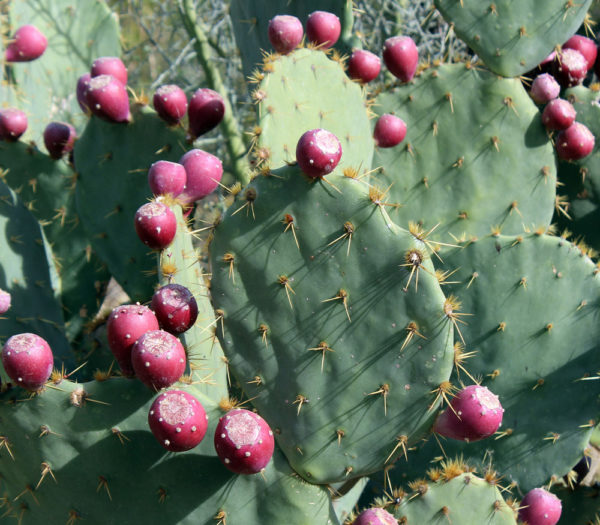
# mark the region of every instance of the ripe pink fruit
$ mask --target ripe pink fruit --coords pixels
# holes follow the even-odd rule
[[[28,122],[27,118],[24,112],[20,110],[12,108],[7,108],[5,109],[0,109],[0,140],[4,140],[10,142],[15,142],[24,134],[27,128]]]
[[[298,164],[303,172],[310,177],[316,178],[325,176],[331,172],[338,164],[342,155],[342,147],[337,137],[332,133],[323,129],[315,129],[305,132],[299,139],[296,150],[296,157]]]
[[[407,128],[405,122],[397,116],[390,114],[383,114],[378,119],[374,129],[374,134],[373,134],[375,142],[378,147],[386,148],[395,146],[405,139]]]
[[[107,321],[107,337],[109,346],[122,371],[123,375],[132,377],[134,373],[131,361],[131,351],[134,344],[140,336],[149,331],[160,329],[156,315],[147,307],[139,304],[131,304],[119,306],[113,309]]]
[[[452,399],[451,404],[437,419],[434,424],[433,431],[443,436],[458,440],[471,441],[477,441],[488,437],[496,432],[502,421],[504,411],[497,396],[485,387],[478,385],[470,385],[462,390]]]
[[[208,88],[201,88],[195,92],[190,101],[188,109],[189,131],[190,135],[195,138],[213,129],[222,121],[225,110],[225,106],[224,101],[220,94]]]
[[[62,122],[52,122],[46,126],[43,137],[46,148],[53,159],[60,159],[63,155],[72,151],[76,137],[76,129],[70,124]]]
[[[308,16],[306,24],[306,33],[308,41],[317,45],[322,49],[327,49],[332,47],[339,39],[341,32],[341,24],[339,18],[333,13],[322,11],[314,11]]]
[[[389,71],[403,82],[409,82],[414,77],[418,63],[419,56],[416,45],[410,37],[404,36],[389,37],[384,43],[383,50],[383,59]]]
[[[10,309],[11,303],[11,294],[8,292],[1,289],[0,290],[0,314],[4,314],[5,313]]]
[[[5,52],[5,60],[8,62],[26,62],[34,60],[40,57],[45,51],[47,47],[47,39],[34,25],[26,25],[21,27],[16,31],[12,41],[7,46]]]
[[[278,15],[269,21],[268,32],[268,37],[271,44],[278,53],[287,54],[294,50],[301,41],[304,33],[302,24],[297,17],[288,15]]]
[[[274,449],[274,442],[273,433],[265,420],[253,412],[242,409],[235,409],[228,412],[225,416],[221,417],[215,431],[214,443],[217,454],[227,468],[237,474],[254,474],[263,470],[271,459]]]
[[[141,206],[136,212],[134,222],[136,231],[141,241],[153,250],[161,250],[170,245],[174,238],[177,228],[177,223],[175,215],[169,207],[162,202],[152,201]]]
[[[221,179],[223,172],[222,162],[216,156],[199,149],[192,149],[182,156],[179,162],[185,169],[187,180],[184,190],[177,198],[185,204],[190,204],[200,199],[213,192],[217,187]]]
[[[156,291],[153,296],[151,302],[151,307],[155,314],[162,329],[175,335],[187,331],[196,321],[198,314],[198,307],[195,299],[189,289],[184,286],[174,283],[165,285]]]
[[[200,401],[187,392],[179,390],[169,390],[159,395],[151,405],[148,416],[148,423],[153,434],[160,444],[166,449],[173,452],[179,452],[189,450],[197,446],[202,440],[206,434],[208,417]]]
[[[560,93],[560,86],[553,76],[547,73],[545,73],[536,77],[532,84],[530,95],[533,100],[538,104],[544,104],[558,97]]]
[[[575,121],[571,126],[559,133],[555,143],[558,155],[562,160],[577,160],[585,157],[593,151],[595,143],[595,137],[586,126]]]
[[[367,83],[375,79],[379,74],[381,67],[381,62],[378,56],[366,50],[356,49],[352,53],[348,61],[348,74],[350,78],[358,80],[364,83]]]
[[[397,525],[398,523],[394,516],[382,508],[374,507],[360,513],[352,525]]]
[[[559,521],[562,510],[562,504],[558,497],[542,488],[536,488],[529,491],[525,496],[520,505],[518,514],[519,520],[525,522],[529,525],[554,525]]]
[[[128,78],[128,71],[121,59],[117,57],[100,57],[93,61],[91,68],[91,77],[97,77],[101,75],[110,75],[126,86]]]
[[[173,197],[179,195],[184,189],[187,177],[185,169],[181,164],[173,162],[161,160],[153,163],[148,172],[148,179],[149,185],[154,195],[162,195],[171,194]]]
[[[592,39],[579,35],[575,35],[562,45],[562,49],[573,49],[581,53],[586,60],[588,70],[592,69],[595,63],[597,56],[597,48],[595,43]]]
[[[554,76],[561,86],[565,88],[572,87],[581,84],[587,75],[588,69],[586,58],[580,52],[573,49],[563,49],[558,55],[554,65]]]
[[[176,382],[185,371],[186,363],[186,353],[180,341],[174,336],[163,330],[155,330],[147,332],[138,338],[131,351],[131,361],[136,375],[148,388],[159,390],[170,386]]]
[[[571,103],[566,100],[556,98],[558,99],[551,100],[546,106],[542,114],[542,121],[546,128],[550,130],[561,130],[566,129],[572,125],[576,117],[576,111]]]
[[[128,122],[131,118],[128,95],[126,88],[122,83],[110,75],[101,75],[90,79],[86,93],[86,104],[94,115],[105,120],[115,122]]]
[[[185,93],[179,86],[172,84],[168,84],[158,87],[153,96],[153,105],[159,117],[169,124],[173,125],[179,123],[186,113],[188,106],[187,97]]]
[[[36,391],[42,388],[50,376],[53,365],[53,354],[47,342],[39,336],[31,333],[23,333],[10,337],[6,342],[2,350],[2,363],[7,374],[15,383],[30,391]]]
[[[80,107],[84,113],[88,114],[90,111],[87,101],[87,91],[89,87],[89,83],[91,79],[91,75],[89,73],[85,73],[85,74],[79,77],[77,84],[76,91],[76,95],[78,103]]]

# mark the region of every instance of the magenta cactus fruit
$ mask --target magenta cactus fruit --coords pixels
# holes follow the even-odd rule
[[[550,130],[561,130],[566,129],[574,123],[576,116],[576,111],[571,103],[566,100],[556,98],[558,99],[551,100],[545,107],[542,114],[542,121],[545,127]]]
[[[407,128],[405,122],[397,116],[390,114],[384,114],[379,117],[376,123],[373,134],[375,142],[378,147],[386,148],[393,147],[403,141],[406,135]]]
[[[297,17],[289,15],[278,15],[269,21],[268,30],[268,37],[272,46],[278,53],[287,54],[294,50],[301,43],[304,33],[302,23]]]
[[[557,151],[559,157],[564,160],[577,160],[585,157],[593,151],[595,143],[595,137],[586,126],[575,121],[571,126],[559,133],[556,139],[555,144]]]
[[[120,123],[130,121],[131,118],[128,95],[126,88],[122,83],[110,75],[100,75],[89,80],[85,99],[87,105],[92,113],[98,117],[108,121]]]
[[[187,97],[184,91],[179,86],[172,84],[167,84],[157,88],[153,97],[153,105],[159,117],[169,124],[172,125],[179,123],[186,113],[188,106]]]
[[[374,507],[360,513],[352,524],[353,525],[397,525],[398,523],[394,516],[382,508]]]
[[[489,437],[496,432],[502,421],[504,411],[497,397],[486,387],[478,385],[470,385],[461,390],[452,400],[450,405],[437,419],[434,424],[433,431],[443,436],[458,440],[475,441]]]
[[[134,220],[135,229],[141,241],[153,250],[162,250],[171,244],[175,236],[177,228],[177,223],[176,218],[173,212],[168,206],[161,202],[157,201],[152,201],[141,206],[136,212]]]
[[[4,140],[10,142],[15,142],[24,134],[27,129],[28,123],[27,117],[23,111],[13,108],[8,108],[4,109],[0,109],[0,140]]]
[[[128,76],[128,71],[121,59],[117,57],[112,57],[100,57],[93,61],[91,68],[91,77],[97,77],[101,75],[111,75],[125,86],[127,84]]]
[[[559,521],[562,510],[562,504],[558,497],[542,488],[536,488],[529,491],[520,503],[518,516],[520,521],[525,522],[529,525],[554,525]]]
[[[182,344],[174,335],[162,330],[154,330],[145,333],[139,337],[131,349],[131,360],[136,376],[149,388],[157,390],[168,387],[177,382],[186,369],[186,354]]]
[[[148,181],[150,188],[154,195],[165,195],[169,194],[173,196],[179,195],[184,189],[186,183],[187,177],[185,169],[181,164],[164,160],[160,160],[152,164],[148,172]]]
[[[78,103],[82,111],[87,114],[91,111],[87,102],[87,91],[89,87],[89,83],[91,79],[91,76],[88,72],[79,77],[76,88],[76,95]]]
[[[545,104],[559,96],[560,92],[560,86],[554,77],[547,73],[543,73],[535,78],[532,84],[530,94],[531,98],[538,104]]]
[[[198,309],[197,302],[188,288],[179,284],[172,283],[164,286],[157,290],[154,294],[151,301],[151,307],[155,314],[159,322],[160,327],[164,330],[175,335],[185,332],[192,327],[196,320],[198,315]]]
[[[3,346],[2,353],[2,363],[7,374],[16,384],[30,391],[37,391],[44,387],[51,374],[53,365],[53,353],[48,343],[38,335],[30,333],[22,333],[10,337]]]
[[[217,188],[222,177],[223,169],[221,160],[211,154],[199,149],[192,149],[181,157],[179,163],[184,167],[187,179],[184,191],[177,198],[185,204],[191,204],[211,193]]]
[[[367,83],[375,79],[379,75],[381,68],[381,62],[379,57],[370,51],[359,49],[354,49],[347,63],[348,69],[348,76],[353,79],[361,81],[363,83]]]
[[[160,444],[168,451],[177,452],[187,451],[197,446],[206,435],[208,418],[204,408],[198,399],[185,391],[177,390],[169,390],[160,394],[151,405],[148,415],[148,422],[152,433]]]
[[[70,124],[62,122],[51,122],[46,127],[43,134],[43,137],[46,148],[53,159],[59,159],[64,155],[72,151],[73,149],[76,137],[76,129]]]
[[[4,314],[5,313],[10,309],[11,305],[11,294],[8,292],[4,290],[0,289],[0,314]]]
[[[274,448],[274,440],[273,433],[265,420],[255,413],[244,409],[234,409],[221,417],[215,431],[214,443],[217,454],[227,468],[237,474],[255,474],[263,470],[269,462],[273,454]]]
[[[47,39],[34,25],[25,25],[17,29],[13,38],[5,49],[5,60],[8,62],[26,62],[34,60],[40,57],[45,51],[47,47]]]
[[[322,49],[328,49],[335,45],[339,38],[341,33],[341,24],[339,18],[333,13],[322,11],[314,11],[308,16],[306,24],[306,33],[308,41],[319,46]]]
[[[190,101],[188,108],[189,132],[192,137],[195,138],[213,129],[222,121],[225,111],[225,105],[224,100],[219,93],[207,88],[201,88],[195,92]]]
[[[409,82],[415,75],[419,59],[418,50],[414,41],[409,36],[396,36],[387,39],[384,43],[383,50],[383,59],[386,66],[392,74],[403,82]]]
[[[146,332],[159,329],[158,321],[155,315],[148,307],[138,304],[120,305],[113,309],[107,321],[107,337],[109,346],[122,371],[123,375],[128,376],[133,376],[134,372],[131,360],[131,350],[137,339]]]
[[[581,35],[574,35],[562,45],[562,49],[573,49],[581,53],[586,60],[587,66],[587,70],[591,70],[595,63],[597,56],[597,48],[594,40]]]
[[[581,84],[587,74],[588,70],[587,61],[583,54],[574,49],[563,49],[557,56],[554,66],[554,76],[561,86],[565,88],[572,87]]]
[[[330,173],[338,164],[342,155],[342,147],[337,137],[332,133],[323,129],[314,129],[306,132],[301,136],[297,144],[296,153],[296,157],[298,164],[303,172],[310,177],[317,178],[322,177]]]

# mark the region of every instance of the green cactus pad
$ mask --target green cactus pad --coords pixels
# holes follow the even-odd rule
[[[40,58],[32,62],[12,64],[18,98],[18,108],[27,113],[29,124],[26,137],[41,144],[43,130],[50,121],[69,121],[79,128],[84,126],[87,119],[79,107],[75,95],[77,81],[80,76],[89,71],[93,61],[100,56],[119,56],[121,52],[118,19],[105,3],[95,0],[83,2],[73,2],[69,0],[25,0],[8,2],[12,31],[25,24],[34,24],[48,38],[48,47]]]
[[[391,222],[377,194],[369,196],[365,182],[342,176],[338,168],[323,181],[308,180],[295,165],[256,178],[231,206],[215,230],[211,246],[212,302],[224,323],[224,336],[218,332],[233,372],[247,394],[276,431],[276,438],[294,469],[307,480],[318,483],[341,481],[380,469],[429,429],[437,399],[433,391],[448,379],[452,364],[451,345],[452,324],[444,312],[445,301],[423,244]],[[421,261],[413,265],[406,262],[413,254]]]
[[[327,57],[325,53],[317,50],[301,49],[287,56],[282,56],[266,62],[264,69],[264,77],[253,94],[254,99],[260,101],[258,108],[260,133],[254,152],[255,162],[262,162],[274,169],[295,161],[297,141],[304,132],[317,128],[323,128],[335,134],[341,142],[343,152],[339,167],[369,170],[373,151],[373,141],[364,98],[361,87],[347,77],[340,65]]]
[[[179,385],[201,401],[210,419],[206,436],[199,446],[185,453],[167,453],[157,442],[148,428],[147,416],[154,394],[136,380],[113,378],[106,381],[78,384],[64,381],[33,399],[23,399],[16,390],[1,395],[0,470],[2,479],[3,515],[20,519],[22,525],[45,523],[77,523],[79,519],[89,525],[103,525],[107,523],[148,523],[209,525],[242,523],[268,525],[327,525],[329,513],[329,499],[326,489],[305,483],[294,475],[281,453],[277,449],[263,476],[237,476],[227,470],[216,456],[213,444],[213,435],[220,414],[216,405],[191,386]]]
[[[593,487],[578,486],[573,490],[563,486],[552,486],[552,492],[561,500],[562,508],[561,518],[557,525],[589,525],[598,523],[600,520],[600,492],[597,485]]]
[[[177,162],[184,152],[184,132],[180,129],[169,127],[149,107],[133,105],[132,110],[133,122],[129,124],[114,124],[91,118],[84,133],[75,145],[75,165],[79,175],[76,189],[78,213],[97,253],[108,266],[109,270],[133,301],[146,301],[151,296],[156,277],[155,262],[148,249],[138,238],[133,225],[134,214],[152,195],[147,180],[147,171],[151,164],[159,160],[167,160]]]
[[[404,142],[395,147],[376,150],[373,167],[383,167],[383,173],[376,177],[382,187],[389,187],[390,201],[401,206],[391,216],[399,224],[406,227],[409,221],[419,222],[427,231],[439,224],[432,238],[448,240],[448,233],[456,237],[486,235],[494,227],[501,227],[504,233],[518,233],[526,226],[549,226],[553,211],[556,175],[554,151],[541,120],[539,112],[518,79],[502,79],[488,72],[462,64],[440,66],[428,69],[412,82],[382,93],[378,98],[374,107],[378,114],[394,113],[406,122],[407,134]]]
[[[497,0],[493,2],[482,2],[478,0],[435,0],[435,5],[447,22],[452,25],[457,34],[485,63],[493,72],[506,77],[516,77],[532,69],[550,54],[556,46],[562,44],[575,33],[582,23],[591,4],[591,0],[576,2],[561,0],[547,0],[541,3],[536,0]]]

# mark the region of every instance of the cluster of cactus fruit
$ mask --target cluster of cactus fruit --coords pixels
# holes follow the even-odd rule
[[[105,4],[54,2],[8,2],[12,35],[3,42],[0,99],[0,336],[2,347],[0,406],[0,518],[20,523],[170,523],[341,525],[520,523],[532,525],[599,521],[600,505],[583,508],[571,503],[589,496],[574,467],[592,448],[590,440],[600,414],[600,268],[596,265],[599,155],[594,139],[600,102],[596,43],[586,36],[591,1],[513,1],[435,0],[435,7],[475,54],[460,62],[426,61],[401,24],[378,53],[365,49],[353,33],[353,2],[231,1],[230,14],[258,112],[246,141],[215,66],[192,0],[181,0],[181,17],[209,83],[189,96],[174,83],[156,88],[151,105],[128,86],[128,70],[118,55],[119,26]],[[53,46],[93,41],[94,55],[83,61],[91,70],[63,89],[88,118],[27,124],[37,91],[25,81],[29,74],[56,69]],[[195,147],[195,141],[219,126],[228,159]],[[110,277],[122,286],[131,302],[100,309]],[[206,225],[201,200],[214,193],[223,211]],[[248,62],[247,50],[258,41],[263,49],[262,63]],[[74,21],[72,34],[55,21],[67,12]],[[48,155],[36,149],[42,136]]]

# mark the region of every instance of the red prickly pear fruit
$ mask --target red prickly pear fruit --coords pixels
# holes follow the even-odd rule
[[[162,250],[171,244],[175,236],[177,228],[177,223],[176,218],[172,210],[162,202],[152,201],[141,206],[136,212],[134,221],[135,229],[141,241],[153,250]]]
[[[11,303],[11,294],[8,292],[1,289],[0,290],[0,314],[4,314],[5,313],[10,309]]]
[[[374,129],[374,139],[377,146],[383,148],[393,147],[403,141],[406,135],[407,128],[405,122],[397,116],[390,114],[383,114],[378,119]]]
[[[389,71],[403,82],[409,82],[414,76],[416,72],[419,57],[417,47],[414,41],[408,36],[397,36],[389,38],[384,42],[383,51],[383,59]]]
[[[322,11],[314,11],[308,16],[306,24],[306,33],[308,41],[316,45],[321,49],[328,49],[335,45],[339,38],[341,33],[341,24],[339,18],[333,13]]]
[[[151,302],[151,307],[157,318],[162,329],[172,334],[176,335],[186,331],[194,325],[198,315],[198,307],[195,299],[189,289],[184,286],[175,283],[165,285],[156,291],[153,296]]]
[[[126,88],[122,83],[110,75],[100,75],[89,80],[88,87],[86,91],[86,103],[92,113],[96,116],[105,120],[118,123],[129,122],[131,118],[128,95]]]
[[[159,117],[169,124],[172,125],[179,123],[186,113],[188,106],[187,96],[183,90],[179,86],[172,84],[167,84],[157,88],[153,96],[153,105]]]
[[[184,190],[187,178],[185,169],[181,164],[173,162],[161,160],[153,163],[148,172],[148,180],[150,188],[154,195],[164,195],[169,194],[173,196],[177,196]]]
[[[593,151],[595,143],[595,137],[586,126],[575,121],[571,126],[559,133],[556,139],[555,143],[558,155],[562,160],[577,160],[585,157]]]
[[[289,15],[278,15],[269,21],[268,30],[268,38],[273,48],[279,53],[284,55],[289,53],[295,49],[302,40],[304,32],[301,21],[297,17]]]
[[[91,79],[91,76],[88,72],[79,77],[77,84],[76,91],[76,95],[78,103],[81,109],[84,113],[89,114],[90,110],[89,106],[87,102],[87,91],[89,88],[89,83]]]
[[[222,121],[225,111],[225,106],[224,101],[220,94],[208,88],[201,88],[195,92],[190,101],[188,108],[189,132],[192,137],[195,138],[213,129]]]
[[[542,113],[542,121],[545,127],[550,130],[563,130],[568,128],[574,123],[576,116],[576,111],[571,103],[563,99],[557,99],[551,100],[545,107]]]
[[[37,391],[43,388],[51,374],[53,365],[53,354],[49,345],[44,339],[37,335],[30,333],[22,333],[10,337],[3,346],[2,353],[2,363],[7,374],[18,385],[30,391]]]
[[[214,191],[218,186],[223,174],[223,169],[221,160],[211,154],[199,149],[192,149],[182,156],[179,162],[184,167],[187,179],[184,191],[177,198],[185,204],[191,204],[197,200],[201,199]]]
[[[159,329],[158,321],[155,315],[148,307],[138,304],[120,305],[113,309],[107,321],[107,337],[109,346],[122,371],[123,375],[128,376],[133,376],[134,372],[131,360],[131,351],[135,342],[146,332]]]
[[[394,516],[382,508],[374,507],[360,513],[352,524],[353,525],[397,525],[398,523]]]
[[[32,61],[40,57],[45,51],[47,47],[47,39],[34,25],[25,25],[16,30],[12,41],[10,42],[5,51],[5,60],[8,62],[25,62]]]
[[[588,70],[586,58],[578,51],[574,49],[563,49],[557,56],[554,65],[554,76],[561,86],[564,88],[572,87],[581,84],[587,74]]]
[[[206,434],[208,418],[203,406],[197,398],[187,392],[179,390],[168,390],[157,397],[150,407],[148,415],[148,422],[152,433],[159,443],[168,451],[179,452],[190,450],[197,446],[202,440]]]
[[[112,57],[100,57],[93,61],[91,68],[91,77],[97,77],[101,75],[110,75],[120,82],[125,86],[127,84],[128,76],[128,71],[121,59],[117,57]]]
[[[296,153],[296,157],[298,164],[303,172],[308,176],[314,178],[322,177],[330,173],[338,164],[342,155],[342,147],[337,137],[332,133],[323,129],[314,129],[306,132],[301,136],[297,144]]]
[[[497,396],[485,387],[478,385],[470,385],[463,389],[452,399],[451,404],[437,419],[434,424],[433,431],[443,436],[458,440],[475,441],[489,437],[496,432],[502,421],[504,411]]]
[[[5,109],[0,109],[0,140],[4,140],[10,142],[16,142],[25,132],[27,128],[28,122],[27,118],[24,112],[20,110],[12,108],[7,108]]]
[[[595,63],[597,56],[597,48],[594,40],[581,35],[575,35],[562,45],[562,49],[573,49],[581,53],[586,60],[587,66],[587,70],[591,70]]]
[[[273,433],[265,420],[256,413],[243,409],[234,409],[221,417],[215,431],[214,444],[217,454],[223,463],[228,469],[237,474],[255,474],[262,471],[268,464],[273,454],[274,448],[274,440]]]
[[[156,330],[147,332],[138,338],[131,351],[131,359],[134,371],[139,380],[150,388],[156,390],[168,387],[177,382],[184,372],[186,367],[186,354],[183,346],[177,337],[163,330]]]
[[[542,488],[534,488],[527,493],[520,504],[518,516],[520,521],[525,522],[529,525],[554,525],[559,521],[562,510],[562,504],[558,497]]]
[[[361,81],[363,83],[367,83],[372,81],[379,75],[381,68],[381,62],[378,56],[371,52],[365,50],[357,49],[352,52],[352,53],[347,63],[348,69],[348,74],[350,78]]]
[[[553,76],[548,73],[543,73],[535,78],[532,84],[530,94],[531,98],[538,104],[545,104],[559,96],[560,92],[560,86]]]
[[[62,122],[52,122],[46,126],[43,135],[44,143],[52,159],[60,159],[63,155],[72,151],[76,137],[76,129],[70,124]]]

